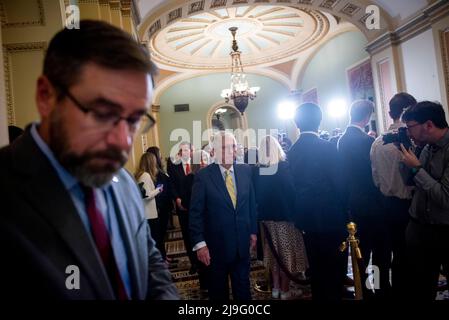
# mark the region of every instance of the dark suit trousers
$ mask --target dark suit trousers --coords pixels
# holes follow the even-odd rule
[[[207,267],[200,262],[197,257],[197,253],[192,250],[193,246],[191,242],[191,239],[189,225],[189,211],[182,211],[177,208],[177,213],[180,224],[185,247],[193,271],[197,271],[199,276],[199,280],[201,289],[207,288],[208,274],[209,271]]]
[[[370,256],[372,255],[372,265],[379,267],[379,279],[374,279],[378,281],[379,287],[375,289],[376,298],[382,299],[387,298],[391,292],[391,288],[389,280],[389,276],[391,264],[391,234],[387,224],[385,223],[386,219],[384,208],[380,205],[377,214],[373,214],[364,216],[355,216],[354,218],[358,231],[356,236],[360,241],[359,246],[361,250],[365,270],[361,270],[362,282],[363,280],[362,286],[364,290],[364,299],[368,299],[373,297],[373,294],[371,290],[367,288],[366,283],[368,276],[365,272],[370,260]]]
[[[336,301],[341,300],[343,291],[344,282],[347,271],[347,254],[339,252],[339,246],[345,238],[341,233],[318,233],[306,232],[304,237],[307,254],[309,260],[311,281],[312,297],[313,301]]]
[[[407,291],[408,295],[407,298],[412,300],[427,301],[433,301],[436,296],[439,274],[441,269],[441,265],[449,265],[449,226],[434,225],[422,224],[411,219],[406,230],[406,241],[408,265],[411,277],[409,278]]]
[[[164,254],[163,256],[163,251],[165,254],[165,248],[163,248],[164,244],[161,235],[160,220],[161,219],[158,218],[154,219],[147,219],[150,228],[151,234],[151,236],[155,242],[157,248],[160,252],[164,260],[165,258]]]
[[[408,280],[407,270],[408,268],[406,258],[406,251],[405,232],[410,219],[408,211],[410,206],[411,201],[406,199],[401,199],[394,197],[384,197],[383,200],[387,215],[387,220],[389,223],[389,229],[387,232],[391,235],[390,240],[391,241],[390,246],[393,254],[393,258],[391,266],[392,272],[392,280],[391,284],[394,297],[400,298],[404,296],[405,292],[406,284]]]
[[[192,266],[197,267],[197,261],[196,254],[192,251],[192,247],[189,226],[189,211],[185,211],[179,210],[179,208],[176,209],[180,225],[186,252],[189,258],[189,260]]]
[[[161,254],[164,260],[166,258],[165,241],[167,232],[168,224],[171,213],[171,209],[169,208],[161,208],[159,211],[159,222],[161,245]]]
[[[229,286],[228,277],[230,274],[233,298],[236,301],[246,301],[251,300],[250,283],[250,255],[246,258],[242,259],[236,257],[236,260],[230,263],[218,262],[211,259],[209,279],[209,298],[213,301],[225,301],[229,300]]]

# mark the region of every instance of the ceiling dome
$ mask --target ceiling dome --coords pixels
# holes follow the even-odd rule
[[[276,64],[278,60],[295,54],[315,44],[329,32],[329,22],[326,16],[319,11],[305,10],[283,6],[268,6],[249,6],[225,8],[207,11],[178,20],[162,29],[151,38],[150,47],[154,61],[169,66],[190,69],[228,69],[230,64],[230,56],[232,36],[228,28],[233,27],[238,27],[236,38],[242,55],[242,62],[246,66],[271,63]]]

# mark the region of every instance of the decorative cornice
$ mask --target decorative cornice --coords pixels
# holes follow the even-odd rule
[[[166,5],[160,6],[152,14],[147,16],[139,25],[138,31],[140,40],[150,40],[157,35],[157,33],[178,20],[187,18],[198,13],[216,10],[221,8],[264,5],[277,5],[286,6],[302,10],[306,9],[326,12],[336,16],[355,25],[367,38],[369,42],[374,39],[390,28],[392,22],[391,17],[385,10],[381,9],[380,24],[382,26],[380,30],[368,30],[364,24],[369,15],[364,12],[365,5],[371,1],[363,0],[204,0],[204,9],[200,11],[202,0],[197,0],[181,1],[166,1]],[[180,7],[182,11],[180,15],[178,10]],[[191,10],[192,7],[198,10]]]
[[[356,13],[360,11],[361,9],[360,7],[356,5],[351,3],[347,3],[340,11],[342,13],[350,17],[353,17]]]
[[[121,9],[121,13],[122,17],[130,18],[131,16],[131,10],[129,9]]]
[[[11,77],[11,54],[22,52],[39,51],[45,51],[47,46],[47,42],[34,42],[32,43],[21,43],[7,44],[3,45],[4,67],[4,72],[6,100],[7,104],[8,124],[13,126],[16,122],[15,119],[14,102],[13,91]]]
[[[223,7],[225,7],[227,2],[227,0],[213,0],[210,6],[210,10],[211,9]]]
[[[4,58],[3,60],[4,70],[5,92],[6,97],[7,109],[8,125],[15,125],[16,123],[15,118],[15,114],[13,106],[13,100],[11,84],[10,69],[11,62],[10,60],[10,56],[6,54],[6,52],[5,48],[3,48],[4,52],[3,54]]]
[[[376,39],[367,45],[366,49],[368,53],[373,54],[378,52],[390,46],[391,46],[395,45],[399,43],[399,40],[395,32],[387,32]]]
[[[131,7],[131,2],[133,1],[129,0],[120,0],[122,9],[130,9]]]
[[[188,13],[189,15],[197,12],[202,11],[204,10],[205,0],[202,0],[194,2],[189,5]]]
[[[141,22],[141,18],[140,13],[138,9],[138,7],[136,3],[136,0],[132,0],[131,3],[131,11],[133,19],[134,22],[135,20],[135,24],[136,26],[140,24]],[[136,29],[137,31],[137,28]]]
[[[152,105],[151,110],[153,113],[159,113],[160,111],[160,105]]]
[[[449,28],[445,28],[447,29],[440,31],[440,37],[441,49],[443,65],[443,70],[445,82],[445,87],[447,96],[449,99],[449,39],[447,42],[446,38],[446,35],[449,35]]]
[[[131,1],[132,0],[121,0],[121,11],[122,17],[131,17],[132,6]]]
[[[328,9],[332,9],[337,5],[340,0],[324,0],[320,5],[320,7]]]
[[[424,10],[420,15],[409,21],[392,32],[387,32],[374,40],[367,45],[366,50],[372,55],[390,46],[399,44],[421,33],[430,28],[431,28],[432,24],[449,14],[449,2],[445,0],[440,0],[435,3]]]
[[[121,9],[121,2],[119,1],[110,1],[109,4],[111,10],[117,11]]]
[[[26,27],[45,26],[46,23],[45,18],[45,14],[42,0],[35,0],[38,8],[38,16],[37,20],[24,21],[18,22],[8,22],[7,14],[4,5],[3,1],[0,1],[0,17],[2,28],[15,28]]]
[[[101,0],[78,0],[78,4],[99,4],[99,1]]]
[[[40,51],[45,50],[48,43],[44,42],[28,42],[26,43],[16,43],[4,44],[3,47],[7,54],[15,53],[19,52]]]

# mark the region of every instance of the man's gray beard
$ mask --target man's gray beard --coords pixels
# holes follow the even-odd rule
[[[95,188],[101,187],[105,185],[111,181],[116,172],[106,173],[92,173],[89,169],[82,165],[76,165],[71,168],[66,168],[82,185]]]
[[[121,162],[120,169],[126,162],[126,156],[118,150],[114,149],[110,149],[100,152],[92,153],[88,153],[81,155],[77,155],[69,151],[68,136],[56,110],[50,117],[50,141],[49,145],[55,156],[61,165],[71,174],[84,186],[96,188],[101,187],[109,183],[118,171],[111,166],[106,166],[100,169],[89,168],[87,164],[89,159],[99,156],[109,157]]]

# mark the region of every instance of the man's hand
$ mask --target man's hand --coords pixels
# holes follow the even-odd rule
[[[186,209],[182,206],[182,202],[180,198],[177,198],[176,200],[176,204],[179,209],[183,211],[187,211],[187,209]]]
[[[401,143],[402,161],[407,167],[412,168],[422,165],[421,164],[419,160],[414,153],[410,150],[407,150]]]
[[[251,234],[250,237],[250,248],[251,250],[255,250],[256,249],[257,239],[257,235],[253,234]]]
[[[207,266],[211,265],[210,264],[210,256],[209,251],[207,246],[206,246],[197,250],[197,256],[199,261],[200,261]]]

